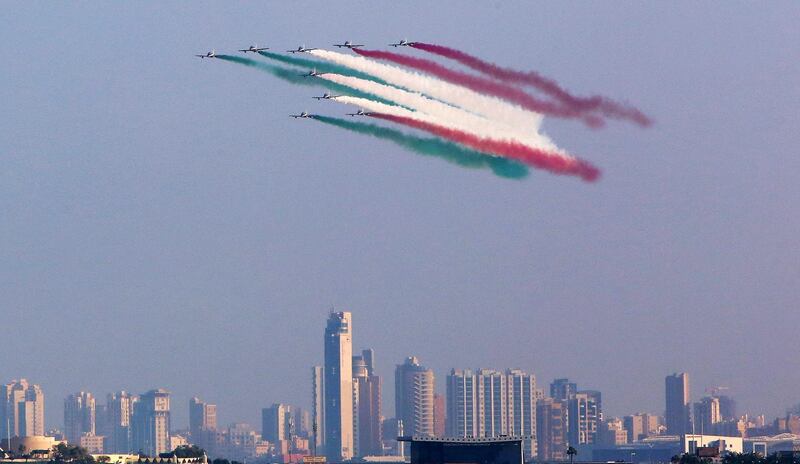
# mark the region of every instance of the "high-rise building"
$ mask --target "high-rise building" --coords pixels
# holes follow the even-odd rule
[[[277,443],[280,441],[289,441],[296,433],[294,419],[294,412],[292,406],[286,404],[275,403],[271,407],[262,409],[262,438],[272,443]]]
[[[453,369],[447,379],[448,427],[448,435],[459,437],[494,437],[505,435],[526,437],[523,441],[523,450],[528,457],[536,454],[536,390],[535,377],[518,369],[508,370],[504,372],[488,369],[481,369],[477,371]]]
[[[315,365],[312,369],[312,421],[311,428],[312,452],[315,454],[324,454],[325,420],[324,408],[325,404],[324,385],[324,367]]]
[[[452,369],[447,378],[446,398],[447,406],[447,435],[451,437],[478,437],[478,430],[476,415],[476,406],[477,398],[476,377],[470,369]]]
[[[356,455],[360,456],[375,455],[382,455],[381,426],[381,378],[375,374],[374,355],[374,349],[362,350],[361,356],[353,356],[353,373],[354,447]]]
[[[596,391],[577,391],[568,402],[568,439],[570,445],[592,444],[597,443],[597,436],[600,423],[603,419],[602,414],[602,405],[600,392]]]
[[[131,419],[135,403],[138,401],[138,397],[130,394],[124,391],[108,394],[106,398],[105,438],[104,447],[106,453],[127,453],[134,451],[131,442]]]
[[[508,386],[508,435],[523,437],[523,450],[526,456],[532,457],[537,455],[537,424],[536,413],[537,393],[535,375],[527,373],[518,369],[510,369],[505,372]]]
[[[692,432],[691,422],[689,380],[689,374],[684,372],[670,375],[665,378],[666,420],[667,433],[671,435],[683,435]]]
[[[560,461],[566,459],[565,451],[567,447],[567,402],[547,397],[537,401],[537,412],[536,416],[537,426],[537,443],[538,451],[537,456],[539,461]]]
[[[627,431],[624,427],[623,419],[617,418],[602,421],[599,425],[599,429],[597,435],[597,442],[609,446],[616,446],[623,445],[628,443],[628,435]]]
[[[162,389],[156,389],[140,395],[139,400],[135,403],[132,418],[132,451],[141,452],[148,456],[155,457],[160,453],[170,451],[170,393]]]
[[[95,398],[91,393],[82,391],[77,393],[69,395],[64,401],[64,433],[67,440],[70,444],[76,445],[80,445],[81,441],[81,436],[85,434],[94,436],[96,433],[96,411]]]
[[[45,428],[44,423],[44,393],[39,385],[29,384],[25,378],[18,381],[14,380],[6,385],[0,386],[0,436],[4,438],[11,437],[43,436]]]
[[[701,434],[716,434],[715,425],[723,421],[720,410],[720,402],[719,398],[711,396],[706,396],[694,404],[694,422],[695,432]]]
[[[445,396],[440,394],[434,393],[434,436],[439,437],[445,437],[446,433],[446,415]]]
[[[325,425],[325,449],[328,460],[336,462],[352,458],[354,454],[353,423],[352,349],[352,316],[350,312],[332,312],[328,319],[324,337],[325,349],[324,395]]]
[[[395,415],[403,424],[403,430],[406,435],[421,436],[434,436],[434,404],[433,397],[435,389],[435,378],[432,370],[421,365],[416,357],[408,357],[404,363],[396,366],[395,375]]]
[[[738,418],[736,411],[736,404],[735,400],[731,397],[726,395],[716,395],[719,401],[719,409],[721,418],[723,421],[730,420],[734,420]]]
[[[196,397],[192,397],[189,402],[189,421],[191,442],[210,453],[214,452],[215,439],[217,424],[217,408],[215,404],[210,404],[202,401]]]
[[[550,397],[557,400],[563,401],[567,401],[573,397],[577,392],[577,387],[576,383],[571,382],[566,378],[561,378],[559,379],[555,379],[550,385]]]

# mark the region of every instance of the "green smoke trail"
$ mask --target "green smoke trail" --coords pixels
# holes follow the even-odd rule
[[[480,152],[466,148],[451,142],[437,138],[428,138],[411,135],[392,129],[372,124],[350,121],[338,118],[314,115],[315,120],[351,131],[388,140],[421,154],[438,157],[455,164],[470,168],[478,168],[489,167],[497,176],[514,179],[521,179],[528,176],[529,172],[527,167],[512,160],[490,156]]]
[[[331,93],[354,96],[369,99],[393,106],[398,106],[396,103],[383,99],[371,94],[363,92],[338,84],[323,79],[319,79],[311,77],[303,77],[300,72],[293,69],[271,65],[263,62],[237,56],[229,55],[216,55],[217,58],[255,68],[269,73],[290,83],[309,86],[319,86],[327,88]]]
[[[312,60],[288,56],[270,52],[262,51],[258,51],[261,56],[287,64],[308,69],[315,69],[321,73],[333,73],[356,77],[363,79],[385,84],[384,81],[371,75],[343,66],[335,64],[329,62]]]

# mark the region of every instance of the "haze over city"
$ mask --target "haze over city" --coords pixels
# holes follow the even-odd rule
[[[367,4],[345,3],[261,4],[244,3],[16,4],[2,12],[0,98],[9,109],[0,114],[3,167],[0,171],[0,306],[9,333],[0,355],[0,382],[25,377],[47,393],[46,424],[63,423],[62,398],[84,389],[101,396],[123,389],[137,394],[160,387],[172,392],[174,427],[188,427],[187,401],[195,395],[217,405],[220,424],[243,421],[259,425],[262,408],[280,402],[311,408],[311,366],[323,364],[323,328],[331,310],[352,312],[353,350],[375,349],[377,371],[384,379],[383,409],[393,411],[394,367],[413,355],[436,374],[439,394],[450,368],[518,368],[535,375],[540,388],[561,377],[603,394],[603,414],[664,413],[664,378],[673,371],[691,373],[691,399],[700,399],[709,387],[726,386],[741,413],[779,415],[798,402],[797,336],[800,266],[798,203],[800,77],[798,4],[502,3]],[[303,111],[341,115],[353,108],[310,99],[319,90],[294,87],[242,66],[192,56],[213,49],[230,53],[255,42],[283,51],[301,45],[325,47],[348,38],[378,50],[403,37],[456,46],[506,66],[541,71],[582,96],[599,93],[636,105],[656,121],[647,130],[616,122],[596,131],[573,121],[545,118],[542,130],[565,148],[602,167],[604,176],[592,184],[533,170],[527,179],[509,180],[415,155],[385,142],[286,116]]]

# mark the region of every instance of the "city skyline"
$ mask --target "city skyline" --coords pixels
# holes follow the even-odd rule
[[[800,268],[800,220],[797,215],[800,136],[794,126],[800,101],[800,63],[784,50],[798,38],[796,1],[764,4],[554,3],[502,2],[469,5],[446,0],[422,13],[416,4],[211,4],[204,8],[176,4],[44,4],[22,1],[3,11],[3,73],[0,95],[10,110],[0,115],[4,167],[0,172],[0,289],[4,322],[30,337],[6,342],[0,355],[5,383],[21,376],[45,389],[45,425],[60,424],[64,397],[82,391],[92,391],[99,403],[108,392],[170,390],[175,424],[188,424],[187,402],[193,395],[218,406],[220,424],[244,421],[258,425],[260,409],[276,402],[308,406],[310,366],[322,364],[319,322],[331,306],[356,315],[357,348],[370,347],[378,354],[384,411],[392,411],[392,366],[416,355],[442,381],[451,368],[519,369],[535,374],[541,386],[562,376],[603,393],[603,412],[614,417],[637,411],[662,414],[665,374],[690,372],[692,400],[703,398],[706,387],[727,386],[740,411],[777,416],[798,401],[796,359]],[[615,120],[597,132],[572,121],[545,117],[542,130],[570,152],[603,167],[603,176],[594,184],[532,171],[527,179],[512,180],[414,155],[381,139],[357,136],[312,120],[286,117],[304,110],[362,122],[337,102],[313,100],[319,89],[289,85],[258,70],[221,60],[195,58],[201,50],[236,50],[254,42],[281,53],[300,44],[326,49],[346,38],[370,48],[429,58],[422,50],[387,46],[402,37],[454,47],[509,68],[539,72],[579,96],[603,95],[633,104],[656,121],[645,131]]]

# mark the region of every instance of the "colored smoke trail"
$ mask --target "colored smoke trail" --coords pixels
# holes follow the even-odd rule
[[[600,170],[585,161],[549,153],[543,150],[536,149],[514,142],[503,141],[481,138],[474,135],[412,118],[392,114],[376,113],[369,113],[368,116],[382,119],[425,131],[483,152],[496,154],[518,160],[535,167],[559,174],[576,175],[589,182],[595,181],[600,176]]]
[[[421,93],[472,112],[517,128],[522,131],[538,132],[542,119],[542,115],[509,103],[495,97],[484,95],[467,88],[446,82],[440,79],[405,70],[396,66],[381,63],[359,56],[350,55],[324,50],[316,50],[308,52],[313,56],[345,66],[377,77],[390,84]]]
[[[237,56],[229,55],[216,55],[216,57],[222,60],[236,63],[255,68],[269,73],[276,77],[293,84],[323,87],[336,94],[348,94],[357,97],[376,100],[388,105],[394,105],[392,101],[384,100],[377,96],[365,93],[336,83],[331,81],[322,80],[311,77],[305,77],[301,75],[299,71],[287,68],[271,65],[263,62]]]
[[[398,114],[402,116],[407,116],[475,134],[487,138],[515,140],[533,147],[553,151],[559,151],[558,147],[546,136],[530,131],[521,131],[497,122],[427,97],[418,93],[353,77],[330,73],[319,77],[351,88],[395,102],[404,107],[414,110],[414,114]],[[385,112],[372,107],[372,111]],[[351,100],[350,104],[358,104]]]
[[[588,126],[594,128],[602,127],[605,123],[600,117],[586,114],[566,106],[538,99],[519,89],[505,84],[488,79],[449,69],[431,60],[411,57],[391,52],[364,50],[355,48],[353,52],[365,57],[384,60],[422,71],[449,82],[466,87],[480,93],[496,96],[517,104],[529,110],[557,117],[566,118],[580,119]]]
[[[400,131],[376,125],[324,116],[314,115],[312,119],[341,128],[355,132],[391,141],[420,154],[438,157],[455,164],[469,168],[490,168],[497,176],[513,179],[521,179],[528,176],[529,172],[527,167],[512,160],[492,156],[463,147],[455,143],[432,137],[428,138],[406,134]]]
[[[554,150],[559,150],[546,136],[529,131],[519,131],[513,128],[419,94],[395,87],[349,76],[344,76],[332,73],[328,73],[318,77],[332,82],[395,102],[401,106],[415,110],[437,119],[438,123],[490,138],[501,139],[506,138],[515,140],[539,148]]]
[[[459,50],[444,46],[419,42],[413,42],[409,46],[421,50],[454,60],[470,68],[502,81],[532,86],[573,109],[581,112],[597,110],[609,117],[627,119],[645,127],[652,125],[652,120],[637,109],[617,103],[605,97],[597,95],[589,97],[578,97],[571,94],[558,84],[555,80],[547,78],[533,71],[518,71],[513,69],[501,67]]]
[[[271,52],[263,51],[257,52],[262,56],[282,63],[300,67],[308,70],[315,69],[321,73],[333,73],[351,76],[382,83],[385,83],[374,76],[364,73],[356,71],[348,67],[334,64],[329,62],[312,60],[290,56],[283,55]]]

